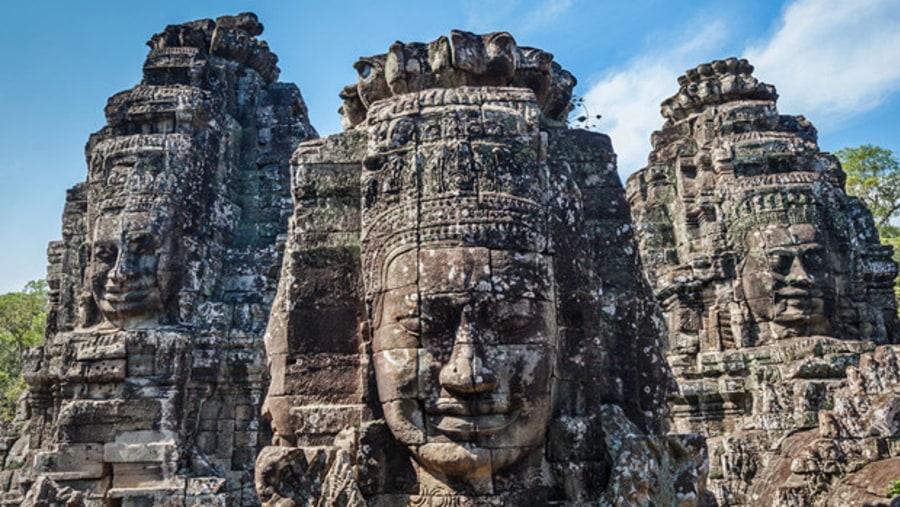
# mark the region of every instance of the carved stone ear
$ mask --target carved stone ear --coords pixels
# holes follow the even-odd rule
[[[736,276],[732,283],[733,293],[734,299],[737,301],[745,301],[745,297],[743,287],[740,276]],[[737,268],[737,272],[740,272],[740,264]]]

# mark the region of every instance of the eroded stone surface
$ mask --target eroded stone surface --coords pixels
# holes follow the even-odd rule
[[[27,405],[19,420],[25,434],[7,455],[4,505],[60,505],[258,505],[251,478],[259,444],[269,439],[268,424],[258,416],[265,389],[262,334],[275,289],[281,255],[276,246],[291,212],[288,166],[290,153],[299,141],[317,136],[307,120],[305,106],[296,86],[277,82],[277,59],[257,37],[263,29],[253,13],[170,26],[150,39],[142,84],[111,97],[106,108],[107,125],[90,137],[87,147],[88,179],[68,192],[63,219],[63,239],[49,246],[51,298],[45,347],[32,351],[26,361]]]
[[[363,124],[373,104],[379,100],[408,93],[416,93],[429,89],[449,89],[461,87],[513,87],[530,89],[545,119],[565,121],[571,108],[572,89],[576,83],[575,77],[553,60],[553,55],[540,49],[518,46],[512,36],[504,31],[480,35],[454,29],[449,37],[443,36],[429,43],[394,43],[386,54],[362,58],[353,65],[358,73],[358,83],[349,85],[340,93],[343,103],[340,111],[345,128]]]
[[[818,151],[815,128],[804,118],[778,115],[775,88],[754,79],[751,66],[745,60],[729,59],[698,66],[679,78],[679,92],[661,104],[666,123],[653,137],[648,166],[632,176],[627,184],[644,266],[665,314],[669,330],[667,355],[680,388],[672,400],[675,431],[703,433],[707,438],[711,463],[709,488],[719,505],[823,505],[839,490],[847,505],[862,505],[872,496],[848,497],[854,483],[839,480],[876,460],[894,457],[890,442],[897,434],[884,419],[895,404],[896,388],[886,387],[898,372],[889,360],[872,379],[872,387],[854,380],[862,366],[887,357],[892,344],[900,339],[892,287],[897,270],[889,248],[880,244],[870,215],[858,200],[844,194],[844,174],[834,156]]]
[[[257,460],[257,488],[264,505],[347,502],[351,505],[651,505],[696,505],[703,491],[706,462],[701,438],[665,435],[669,370],[660,351],[661,322],[641,280],[635,242],[609,139],[601,134],[565,129],[553,91],[563,86],[565,105],[573,82],[543,51],[519,48],[507,33],[478,35],[456,32],[429,44],[394,44],[388,54],[359,60],[360,84],[344,90],[347,132],[300,144],[293,158],[294,213],[279,288],[265,340],[272,380],[264,408],[273,423],[274,442]]]

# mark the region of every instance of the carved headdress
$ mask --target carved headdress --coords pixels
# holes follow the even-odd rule
[[[548,220],[549,170],[544,162],[546,155],[538,127],[540,112],[535,103],[533,94],[525,89],[466,89],[436,90],[380,102],[370,111],[370,141],[363,172],[362,242],[367,294],[377,292],[381,284],[377,276],[387,256],[419,243],[443,242],[529,252],[546,252],[549,246]]]
[[[572,90],[576,83],[575,77],[553,60],[553,55],[540,49],[518,46],[510,33],[498,32],[481,35],[454,30],[449,38],[443,36],[428,44],[394,42],[387,54],[360,58],[354,65],[359,75],[358,83],[346,86],[340,95],[344,102],[340,110],[346,127],[355,127],[372,115],[368,111],[376,101],[393,96],[433,89],[450,89],[468,86],[479,87],[513,87],[532,90],[545,118],[564,122],[571,107]]]
[[[848,224],[846,216],[838,209],[835,202],[830,202],[826,193],[828,188],[810,183],[806,184],[758,187],[744,192],[736,204],[724,212],[724,222],[727,245],[740,255],[746,253],[745,237],[748,232],[771,225],[781,225],[812,224],[822,230],[827,230],[835,248],[848,241]]]

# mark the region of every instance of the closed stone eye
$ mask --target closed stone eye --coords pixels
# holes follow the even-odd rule
[[[498,332],[512,334],[524,331],[531,327],[536,320],[535,316],[529,315],[514,315],[501,320],[495,327]]]
[[[420,319],[417,317],[404,316],[406,317],[398,317],[397,320],[398,324],[409,334],[415,336],[419,336],[421,332],[421,328]]]

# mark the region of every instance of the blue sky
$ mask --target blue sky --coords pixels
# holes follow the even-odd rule
[[[818,127],[820,146],[827,151],[869,143],[900,151],[900,3],[896,0],[731,0],[631,0],[624,2],[589,0],[444,0],[440,2],[387,0],[312,2],[307,1],[155,0],[151,2],[0,0],[0,155],[0,293],[21,289],[25,282],[45,276],[47,242],[58,238],[65,190],[85,178],[84,146],[89,134],[104,125],[103,109],[109,96],[139,83],[148,38],[168,24],[247,11],[256,12],[266,29],[261,36],[280,57],[281,80],[298,84],[305,98],[313,124],[323,136],[340,130],[338,91],[356,78],[351,64],[360,56],[385,52],[392,41],[429,41],[456,28],[480,32],[508,30],[520,44],[548,50],[579,79],[576,95],[584,96],[590,113],[603,115],[596,129],[611,134],[623,177],[644,165],[651,131],[662,126],[658,103],[677,90],[676,77],[686,69],[709,60],[731,56],[749,57],[760,79],[775,85],[780,93],[779,109],[786,114],[803,114]]]

